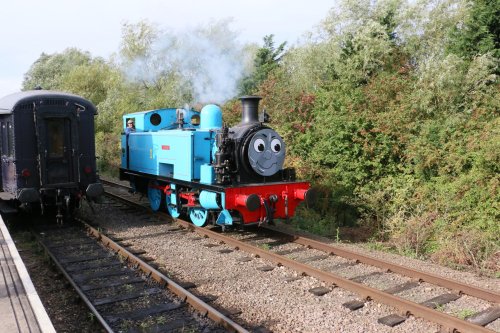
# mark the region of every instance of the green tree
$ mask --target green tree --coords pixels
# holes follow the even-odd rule
[[[27,73],[25,74],[22,86],[23,90],[33,89],[38,86],[48,90],[61,90],[67,74],[73,70],[76,66],[89,65],[92,61],[92,57],[89,52],[85,52],[74,48],[68,48],[61,53],[57,53],[50,55],[43,53],[40,56],[31,66]]]
[[[491,52],[495,57],[500,58],[500,1],[496,0],[475,0],[471,2],[469,13],[464,21],[455,27],[450,33],[451,39],[448,45],[448,51],[462,57],[471,58],[477,55],[482,55]]]
[[[104,102],[107,98],[108,91],[111,87],[120,83],[123,79],[120,71],[116,66],[99,57],[93,58],[90,53],[81,51],[76,49],[67,49],[61,53],[57,53],[50,55],[42,54],[38,60],[31,66],[30,70],[26,73],[23,85],[23,90],[32,89],[39,86],[47,90],[58,90],[76,94],[88,99],[97,106]]]
[[[156,27],[147,21],[143,20],[135,24],[127,22],[122,25],[122,39],[120,47],[120,56],[126,61],[132,61],[137,58],[148,56],[152,51],[152,45],[157,39],[160,33]]]
[[[278,47],[274,47],[274,34],[263,37],[264,45],[257,50],[254,60],[254,64],[253,73],[242,80],[240,84],[240,94],[247,95],[257,92],[259,86],[264,80],[268,78],[269,74],[279,66],[280,61],[284,54],[285,50],[286,42],[281,43]]]

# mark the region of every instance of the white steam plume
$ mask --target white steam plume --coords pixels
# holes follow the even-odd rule
[[[235,96],[237,92],[237,85],[248,69],[248,58],[254,55],[243,52],[244,48],[237,40],[237,34],[228,28],[229,20],[224,20],[205,27],[200,27],[177,33],[167,32],[159,33],[144,56],[136,58],[127,66],[128,75],[134,80],[153,82],[163,76],[180,78],[179,84],[183,86],[191,86],[194,102],[205,103],[222,103]]]

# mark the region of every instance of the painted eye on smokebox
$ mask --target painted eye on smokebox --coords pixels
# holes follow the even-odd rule
[[[265,143],[263,139],[256,139],[254,143],[254,148],[256,152],[263,152],[265,149]]]
[[[281,141],[278,139],[273,139],[271,143],[271,148],[273,152],[277,153],[281,151]]]

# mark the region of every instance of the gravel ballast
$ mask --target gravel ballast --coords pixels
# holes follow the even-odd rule
[[[200,238],[196,234],[188,232],[168,232],[172,225],[161,219],[152,218],[145,220],[133,214],[128,214],[111,205],[104,204],[95,206],[96,212],[95,217],[100,226],[117,236],[133,243],[135,247],[146,251],[149,257],[153,257],[161,270],[176,280],[193,282],[197,285],[195,292],[201,295],[213,295],[218,297],[214,305],[220,308],[242,313],[232,318],[248,328],[264,327],[272,332],[387,332],[438,332],[438,325],[413,317],[408,318],[405,322],[393,328],[376,323],[378,318],[399,312],[395,309],[375,302],[366,302],[362,309],[355,311],[348,310],[342,304],[359,298],[355,293],[338,288],[334,288],[312,277],[304,277],[287,283],[289,277],[297,277],[297,272],[285,267],[277,267],[272,263],[240,251],[220,251],[233,249],[209,239]],[[463,273],[420,261],[377,252],[378,257],[384,256],[397,263],[410,263],[411,267],[422,269],[450,277],[489,289],[500,289],[497,280],[478,277],[470,273]],[[332,290],[322,296],[316,296],[308,290],[321,286]],[[374,255],[373,251],[348,245],[349,248],[367,254]],[[327,260],[315,261],[314,266],[321,267],[331,263]],[[428,287],[428,294],[432,296],[440,292],[434,287]],[[356,276],[355,268],[350,267],[346,276]],[[265,266],[275,267],[269,271],[259,270]],[[240,260],[250,257],[250,261]]]

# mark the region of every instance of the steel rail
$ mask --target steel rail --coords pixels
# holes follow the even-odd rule
[[[116,187],[118,187],[126,189],[131,189],[131,187],[123,184],[119,183],[106,179],[100,178],[101,183],[105,185]]]
[[[103,244],[125,258],[126,261],[139,268],[148,276],[168,289],[189,304],[196,310],[204,316],[206,316],[215,322],[221,325],[232,332],[243,332],[247,333],[248,331],[191,293],[149,265],[105,235],[83,221],[79,220],[93,236],[100,240]]]
[[[453,331],[472,333],[481,332],[493,332],[483,327],[449,315],[424,306],[364,285],[341,277],[332,273],[322,271],[313,267],[253,246],[242,242],[231,237],[220,234],[204,228],[199,228],[188,222],[181,220],[177,220],[176,222],[187,229],[192,230],[201,235],[206,236],[245,251],[250,252],[275,263],[280,266],[281,265],[294,269],[302,274],[311,276],[325,282],[357,293],[367,300],[374,300],[397,308],[402,311],[406,316],[412,315],[426,319],[441,325]]]
[[[314,249],[345,258],[355,260],[365,264],[381,268],[391,272],[398,273],[416,279],[456,291],[458,293],[465,294],[495,303],[500,303],[500,294],[496,292],[478,287],[473,286],[469,286],[459,281],[447,279],[437,275],[413,269],[369,256],[362,254],[330,244],[326,244],[303,236],[299,236],[270,227],[263,227],[281,234],[292,239],[293,242]]]
[[[113,333],[113,330],[104,319],[90,301],[82,290],[78,286],[66,271],[57,259],[56,257],[44,243],[36,232],[32,231],[32,233],[36,238],[39,244],[44,248],[45,252],[49,255],[53,262],[59,270],[65,277],[66,279],[71,285],[85,304],[92,312],[95,316],[103,328],[109,333]]]
[[[397,308],[407,316],[412,315],[423,318],[436,323],[454,332],[469,332],[473,333],[480,332],[493,332],[486,328],[446,314],[424,306],[364,285],[341,277],[332,273],[322,271],[310,266],[242,242],[231,237],[220,234],[205,228],[196,227],[192,223],[177,219],[177,223],[187,229],[196,232],[201,235],[206,236],[247,252],[253,253],[260,257],[295,270],[304,275],[308,275],[330,284],[355,292],[365,299],[370,300],[374,300]],[[106,194],[117,199],[144,209],[148,210],[148,208],[106,191]],[[156,214],[172,219],[169,214],[161,212],[156,212]]]

